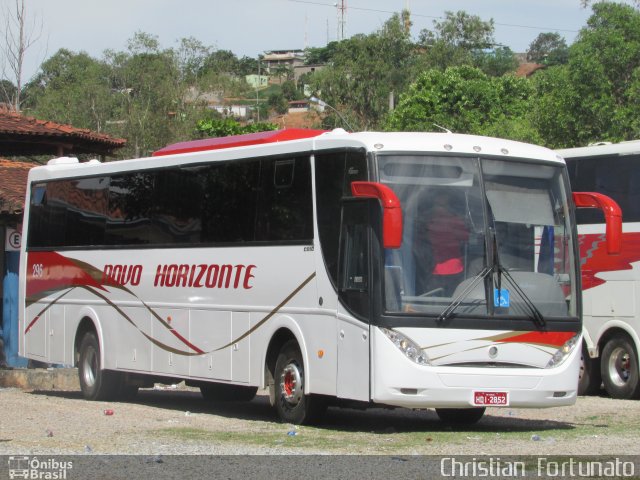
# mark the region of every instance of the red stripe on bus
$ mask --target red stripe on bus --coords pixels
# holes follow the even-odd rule
[[[102,272],[98,270],[91,271],[88,265],[83,265],[55,252],[30,252],[28,256],[26,290],[26,297],[30,298],[44,292],[55,291],[74,286],[90,286],[101,290],[105,290],[100,283]]]
[[[191,343],[173,328],[168,329],[181,341],[190,348],[199,354],[206,353]]]
[[[152,156],[159,156],[229,148],[274,143],[284,141],[303,139],[314,137],[326,132],[325,130],[302,129],[286,129],[223,137],[205,139],[178,143],[167,146],[153,153]]]
[[[31,321],[25,330],[24,334],[28,333],[35,323],[39,320],[40,316],[41,315],[38,315]]]
[[[559,347],[563,345],[571,338],[576,335],[576,332],[539,332],[527,332],[509,337],[500,339],[500,342],[507,343],[525,343],[547,345]]]

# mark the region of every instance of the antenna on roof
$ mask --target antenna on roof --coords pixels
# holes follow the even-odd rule
[[[445,132],[450,134],[453,132],[448,129],[437,124],[433,123],[433,125],[439,129],[440,129]]]

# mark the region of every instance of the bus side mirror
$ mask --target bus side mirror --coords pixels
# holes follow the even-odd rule
[[[383,210],[383,248],[396,249],[401,247],[403,225],[401,203],[392,189],[380,183],[374,182],[355,181],[351,183],[352,194],[355,197],[376,198],[380,200]]]
[[[605,217],[606,229],[606,242],[608,254],[618,254],[621,252],[622,234],[622,213],[618,204],[611,198],[603,194],[592,192],[573,192],[573,198],[576,208],[597,208],[603,211]]]

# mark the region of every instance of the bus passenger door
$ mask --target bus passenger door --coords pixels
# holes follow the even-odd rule
[[[370,350],[369,346],[371,303],[371,258],[372,228],[369,220],[371,208],[378,202],[367,199],[346,200],[343,204],[339,259],[338,284],[340,301],[338,308],[337,338],[338,350],[337,381],[337,397],[366,401],[370,400]]]

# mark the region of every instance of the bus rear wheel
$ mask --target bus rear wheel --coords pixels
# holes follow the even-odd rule
[[[274,383],[271,388],[274,388],[275,407],[279,417],[283,422],[295,424],[310,424],[318,422],[326,410],[327,405],[322,397],[304,394],[305,382],[305,370],[301,353],[296,340],[290,340],[284,344],[279,353],[276,361],[274,375]]]
[[[612,398],[621,399],[631,399],[640,398],[640,387],[637,352],[629,336],[618,334],[608,340],[601,354],[601,374],[605,389]]]
[[[578,395],[596,395],[600,389],[602,382],[600,367],[597,360],[590,358],[588,351],[585,345],[583,343],[578,385]]]
[[[120,390],[120,385],[116,372],[107,371],[102,369],[101,361],[100,346],[98,340],[93,332],[87,332],[80,343],[78,367],[79,381],[82,393],[85,399],[92,400],[112,400],[117,396]]]
[[[452,425],[471,425],[477,423],[484,415],[486,409],[483,407],[478,408],[463,408],[459,409],[453,408],[436,408],[436,413],[442,422]]]

